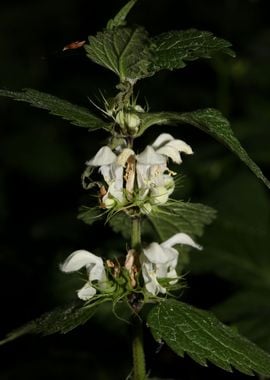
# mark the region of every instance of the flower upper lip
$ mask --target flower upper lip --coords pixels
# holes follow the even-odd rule
[[[173,279],[168,283],[172,285],[177,282],[177,274],[176,269],[179,253],[173,246],[177,244],[184,244],[198,249],[202,249],[190,236],[184,233],[177,233],[167,240],[160,244],[156,242],[152,242],[148,247],[143,250],[140,259],[142,270],[142,274],[145,282],[145,286],[148,292],[154,295],[161,293],[166,293],[166,288],[159,283],[158,278],[164,278]]]
[[[67,258],[64,262],[60,267],[61,270],[66,273],[69,273],[77,271],[84,267],[86,268],[88,276],[88,280],[84,286],[78,291],[78,297],[84,300],[87,300],[93,297],[96,293],[96,289],[92,285],[92,281],[98,281],[101,285],[107,281],[107,278],[103,262],[101,258],[88,251],[84,250],[77,250],[67,257]]]

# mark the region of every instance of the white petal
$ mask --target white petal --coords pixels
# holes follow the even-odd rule
[[[100,262],[99,262],[87,268],[89,277],[89,281],[91,282],[96,280],[101,282],[105,282],[107,279],[105,270],[102,259],[100,264]]]
[[[113,174],[111,168],[112,165],[111,164],[109,165],[102,165],[99,169],[99,171],[102,175],[107,184],[110,184],[113,179]]]
[[[116,167],[113,168],[113,172],[115,180],[115,188],[118,190],[123,190],[123,167],[122,167],[118,165],[112,165]]]
[[[79,298],[85,301],[86,301],[93,297],[96,293],[96,289],[93,287],[87,282],[81,289],[77,291],[77,294]]]
[[[159,135],[153,143],[152,146],[153,147],[156,149],[160,147],[162,145],[172,140],[174,140],[174,137],[171,135],[167,133],[163,133]]]
[[[168,190],[163,186],[158,186],[160,187],[153,187],[151,190],[151,203],[154,204],[164,204],[168,201],[169,195],[170,195],[172,191]]]
[[[109,206],[111,204],[111,207],[116,203],[114,202],[119,202],[121,203],[125,201],[125,199],[123,189],[117,189],[116,187],[116,183],[114,182],[108,187],[108,191],[102,199],[103,202]]]
[[[157,150],[157,153],[161,154],[168,157],[172,159],[172,161],[178,164],[180,164],[182,161],[180,154],[178,150],[172,147],[165,145]]]
[[[193,151],[191,147],[186,143],[183,140],[175,139],[166,144],[167,147],[171,147],[181,152],[188,154],[193,154]]]
[[[80,269],[85,266],[89,266],[89,265],[98,263],[103,265],[103,262],[101,258],[85,250],[78,250],[69,255],[68,257],[60,267],[62,271],[67,273],[76,271]]]
[[[173,259],[174,257],[174,255],[168,254],[161,246],[161,245],[155,242],[152,242],[147,248],[143,250],[143,252],[145,256],[149,261],[150,262],[156,264],[164,264]]]
[[[166,289],[164,288],[158,283],[155,271],[153,266],[151,263],[147,263],[147,261],[142,264],[142,273],[147,291],[152,294],[157,295],[159,293],[166,293]]]
[[[180,157],[180,152],[182,152],[188,154],[193,154],[192,148],[182,140],[178,140],[174,139],[166,144],[160,148],[156,150],[157,153],[162,154],[168,157],[169,157],[175,162],[179,164],[182,162],[181,155]]]
[[[140,189],[145,189],[149,187],[149,165],[145,165],[137,163],[136,166],[137,182],[139,190]]]
[[[163,164],[167,161],[166,160],[161,154],[156,153],[152,146],[147,146],[142,153],[141,153],[136,157],[139,164],[148,165],[159,164]]]
[[[101,148],[100,149],[92,159],[86,162],[87,165],[92,166],[99,166],[108,165],[114,162],[115,161],[117,156],[114,154],[112,150],[107,146],[105,146]]]
[[[173,246],[177,244],[181,244],[188,245],[197,249],[201,250],[202,248],[200,245],[196,244],[190,236],[184,233],[180,233],[173,235],[173,236],[161,244],[161,247],[167,248],[171,248]]]

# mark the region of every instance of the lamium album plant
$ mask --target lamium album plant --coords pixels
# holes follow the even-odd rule
[[[80,41],[68,45],[65,49],[84,48],[88,58],[105,69],[113,71],[119,79],[113,98],[107,98],[102,94],[102,104],[91,104],[92,110],[75,105],[51,95],[30,89],[20,91],[0,90],[0,95],[24,102],[45,110],[93,133],[100,128],[107,132],[107,143],[97,148],[96,153],[86,161],[81,184],[89,196],[89,204],[80,207],[78,218],[90,225],[97,221],[102,221],[121,234],[123,250],[113,257],[107,257],[101,246],[102,257],[90,247],[79,247],[60,264],[60,270],[67,274],[74,272],[83,273],[84,281],[80,289],[74,289],[75,302],[67,306],[62,306],[11,332],[1,341],[1,345],[28,333],[52,334],[57,332],[66,333],[89,321],[103,302],[110,304],[114,315],[132,326],[133,369],[128,378],[135,380],[144,380],[151,377],[151,370],[145,363],[143,340],[143,331],[148,328],[157,342],[165,343],[179,356],[186,354],[203,366],[210,362],[224,370],[231,371],[235,369],[248,375],[258,374],[270,377],[270,356],[235,330],[223,324],[210,312],[201,310],[180,300],[184,290],[184,269],[181,256],[191,250],[204,252],[199,240],[204,228],[215,219],[216,211],[205,205],[174,199],[174,192],[181,178],[181,168],[193,155],[192,142],[182,140],[179,124],[191,125],[210,135],[225,145],[244,162],[259,179],[269,188],[270,184],[259,168],[251,159],[235,136],[228,121],[218,110],[211,108],[181,113],[167,111],[151,112],[151,98],[146,105],[138,102],[139,84],[145,78],[153,76],[161,70],[175,70],[184,68],[189,62],[201,58],[211,58],[219,54],[234,56],[230,43],[208,32],[194,29],[167,32],[151,37],[143,26],[127,24],[126,17],[138,0],[130,0],[107,24],[105,28],[94,36],[90,36],[88,42]],[[144,132],[152,127],[154,138],[148,145],[142,146]],[[127,305],[129,318],[121,315],[121,305]],[[155,126],[164,126],[162,133],[155,133]],[[172,134],[165,129],[168,125],[176,129]],[[136,148],[139,138],[142,149]],[[147,230],[152,234],[143,234]]]

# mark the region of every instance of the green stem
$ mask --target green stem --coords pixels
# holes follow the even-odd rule
[[[143,327],[141,322],[137,315],[134,315],[133,322],[133,340],[132,344],[133,358],[133,380],[146,380],[147,378],[145,364],[145,359],[143,343]],[[139,254],[141,250],[141,221],[139,217],[132,218],[131,244],[131,248],[136,250]]]
[[[137,318],[137,321],[134,322],[133,327],[133,340],[132,344],[133,358],[133,380],[146,380],[147,378],[145,364],[145,360],[143,342],[143,332],[142,325],[141,321]]]
[[[135,251],[140,252],[141,248],[141,222],[140,217],[135,217],[132,219],[132,223],[131,240],[131,248],[137,250]]]

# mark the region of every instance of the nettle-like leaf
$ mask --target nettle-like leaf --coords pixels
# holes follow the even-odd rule
[[[90,131],[103,128],[103,129],[110,130],[110,124],[105,122],[101,119],[89,112],[86,108],[75,105],[67,101],[51,95],[31,89],[25,89],[20,92],[11,91],[7,90],[0,90],[0,96],[8,97],[20,101],[29,103],[33,106],[42,109],[48,110],[52,114],[60,117],[68,121],[72,124],[81,127],[88,128]]]
[[[263,181],[268,188],[270,188],[270,181],[265,177],[260,169],[249,156],[238,140],[235,136],[229,122],[218,110],[210,108],[202,109],[192,112],[184,113],[164,112],[139,114],[142,121],[140,136],[146,129],[155,124],[162,125],[170,125],[179,123],[192,125],[204,131],[225,145],[243,161],[257,177]]]
[[[123,8],[118,12],[114,18],[108,21],[107,25],[107,29],[111,30],[112,29],[118,27],[127,25],[126,24],[126,18],[128,14],[138,0],[131,0],[126,4],[125,4]]]
[[[118,27],[111,30],[107,30],[97,33],[97,36],[89,36],[89,45],[85,45],[85,49],[89,58],[96,63],[110,70],[111,70],[119,76],[121,82],[128,80],[134,82],[139,79],[150,75],[149,69],[151,56],[150,49],[150,42],[147,31],[142,27]]]
[[[161,302],[151,310],[147,318],[147,322],[156,341],[163,341],[177,354],[183,358],[185,352],[197,362],[205,367],[208,361],[225,370],[230,371],[234,368],[246,374],[251,375],[257,373],[266,376],[270,376],[270,355],[265,352],[248,340],[237,333],[235,329],[231,329],[220,322],[213,314],[196,308],[190,305],[172,299],[168,299]]]
[[[35,334],[50,335],[56,333],[61,333],[65,334],[79,326],[85,324],[95,313],[97,308],[97,304],[91,304],[84,306],[80,303],[81,304],[74,304],[63,307],[60,307],[50,312],[46,313],[40,317],[32,321],[9,333],[4,340],[0,341],[0,345],[7,343],[20,337],[27,334]]]
[[[211,32],[205,31],[201,31],[193,29],[182,31],[171,31],[157,36],[152,39],[154,46],[154,58],[152,64],[153,71],[158,71],[164,69],[168,69],[170,70],[182,68],[186,66],[186,61],[193,61],[199,58],[211,58],[218,53],[223,53],[233,57],[235,56],[234,52],[230,49],[231,43],[215,36]]]
[[[204,227],[209,224],[215,219],[216,211],[210,207],[200,204],[178,201],[174,201],[173,203],[167,206],[160,206],[147,216],[148,220],[162,242],[178,232],[183,232],[194,236],[201,236],[203,232]]]

